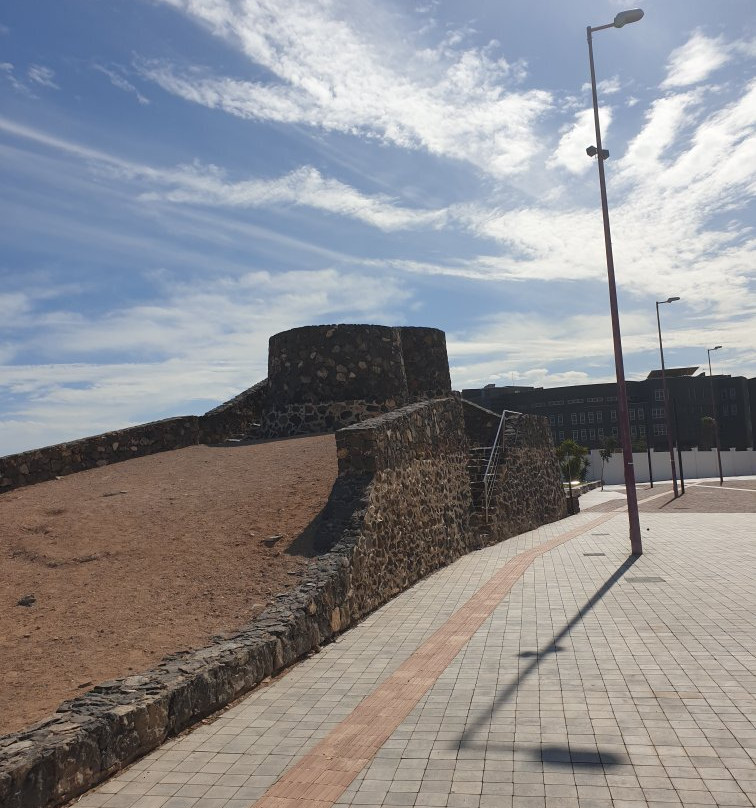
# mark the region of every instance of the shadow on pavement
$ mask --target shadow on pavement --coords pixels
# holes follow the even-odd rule
[[[599,602],[638,560],[639,556],[629,556],[579,610],[573,618],[542,648],[536,651],[527,651],[519,654],[520,658],[530,658],[531,660],[512,682],[497,695],[491,710],[491,716],[518,691],[520,683],[536,670],[542,659],[563,649],[559,643]],[[464,744],[466,737],[475,735],[489,721],[487,712],[469,723],[460,737],[460,747]],[[554,751],[560,749],[560,754],[573,755],[567,748],[551,747],[544,747],[543,750],[550,749]],[[608,759],[612,756],[598,752],[599,759]],[[577,765],[593,765],[588,762]],[[541,758],[546,761],[541,751]]]

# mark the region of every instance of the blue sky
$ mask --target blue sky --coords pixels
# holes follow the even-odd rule
[[[614,379],[614,372],[596,163],[584,151],[593,141],[585,26],[607,24],[625,5],[607,0],[538,3],[362,0],[37,0],[0,9],[0,239],[0,455],[172,415],[203,412],[266,376],[267,338],[278,331],[311,323],[366,322],[431,326],[446,330],[454,387],[515,383],[548,386]],[[756,376],[754,193],[756,182],[756,21],[752,0],[648,0],[642,22],[594,34],[610,203],[627,377],[640,379],[659,364],[654,302],[678,294],[683,300],[662,308],[667,364],[705,365],[706,349],[720,343],[714,371]]]

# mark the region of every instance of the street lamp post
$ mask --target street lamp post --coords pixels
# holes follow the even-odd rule
[[[656,310],[659,340],[661,364],[661,371],[663,391],[666,429],[667,433],[667,440],[669,453],[674,494],[675,499],[679,496],[673,446],[668,391],[667,387],[660,321],[659,306],[668,303],[672,303],[681,299],[678,297],[670,297],[666,301],[656,301]]]
[[[604,162],[610,154],[602,147],[599,119],[597,92],[591,33],[611,27],[621,28],[626,24],[638,21],[643,17],[643,11],[638,8],[618,13],[612,23],[595,27],[587,26],[587,32],[596,141],[596,145],[590,147],[586,150],[589,156],[597,156],[603,220],[615,364],[617,380],[619,427],[623,453],[624,471],[632,555],[641,555],[643,551],[639,519],[633,457],[630,435],[627,396],[621,340],[613,257],[604,168]]]
[[[709,372],[710,391],[712,411],[712,417],[714,418],[715,434],[720,485],[723,485],[723,477],[721,457],[721,449],[718,422],[714,392],[713,379],[711,365],[711,352],[721,349],[721,344],[713,348],[707,349]]]

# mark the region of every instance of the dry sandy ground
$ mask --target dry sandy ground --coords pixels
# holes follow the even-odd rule
[[[311,552],[307,527],[324,506],[338,471],[333,435],[221,447],[200,446],[140,458],[6,493],[0,499],[0,734],[18,730],[54,711],[59,703],[104,680],[147,669],[169,653],[205,645],[212,636],[237,629],[262,610],[274,595],[297,584]],[[27,596],[34,596],[32,605],[18,605]]]

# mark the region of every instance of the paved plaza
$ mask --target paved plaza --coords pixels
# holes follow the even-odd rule
[[[77,801],[80,808],[322,808],[333,806],[438,806],[442,808],[626,808],[685,806],[756,806],[756,515],[728,507],[756,494],[754,482],[729,480],[700,494],[696,510],[672,509],[668,489],[640,490],[644,556],[630,557],[627,519],[616,491],[592,492],[581,498],[583,513],[468,555],[417,584],[321,651],[180,738],[176,738]]]

